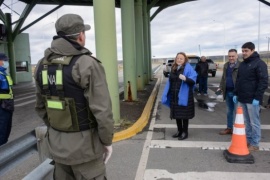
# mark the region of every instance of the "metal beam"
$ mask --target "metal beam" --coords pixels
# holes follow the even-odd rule
[[[159,0],[154,0],[148,5],[147,9],[148,13],[151,9],[152,8],[157,4],[157,2],[161,1]]]
[[[160,1],[159,4],[160,6],[151,17],[150,20],[151,22],[155,17],[156,15],[166,8],[170,7],[171,6],[178,5],[176,4],[181,4],[187,2],[194,1],[198,1],[196,0],[177,0],[173,1],[165,1],[167,2],[163,1]]]
[[[150,18],[150,21],[152,21],[158,13],[162,11],[162,10],[166,8],[167,7],[159,7],[153,14]]]
[[[270,2],[269,2],[265,0],[258,0],[261,2],[265,4],[266,5],[270,6]]]
[[[4,0],[0,0],[0,6],[3,4]]]
[[[37,3],[40,0],[35,0],[31,1],[31,4],[26,5],[26,6],[22,14],[20,19],[21,19],[16,25],[13,31],[12,36],[12,41],[14,41],[17,35],[18,35],[21,28],[26,19],[30,13],[31,11]]]
[[[19,35],[21,33],[30,27],[44,18],[55,11],[63,6],[63,4],[62,4],[58,6],[53,9],[37,19],[31,23],[27,25],[19,31]]]
[[[0,12],[0,20],[5,24],[6,23],[5,18],[5,16],[3,12],[2,11],[1,9]]]

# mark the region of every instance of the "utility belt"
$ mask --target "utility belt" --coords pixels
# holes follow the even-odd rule
[[[91,112],[86,102],[84,107],[79,109],[79,111],[84,111],[84,117],[81,117],[78,115],[76,102],[74,98],[70,97],[64,97],[63,82],[63,70],[62,72],[63,65],[69,65],[70,61],[71,61],[72,57],[65,57],[59,62],[57,59],[50,62],[44,60],[42,64],[43,69],[41,74],[42,78],[42,88],[44,93],[46,93],[42,96],[46,106],[47,119],[45,119],[45,123],[50,126],[54,129],[63,132],[78,132],[86,130],[97,127],[96,119]],[[55,83],[58,96],[51,95],[49,88],[48,75],[48,66],[53,64],[59,65],[56,71],[55,79],[56,79]]]

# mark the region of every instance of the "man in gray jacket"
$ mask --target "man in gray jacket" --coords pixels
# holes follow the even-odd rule
[[[223,70],[223,74],[221,80],[220,85],[217,91],[217,92],[221,91],[223,93],[223,97],[226,102],[227,110],[227,128],[219,132],[220,135],[232,134],[232,130],[235,116],[236,105],[233,101],[234,89],[236,81],[238,71],[239,63],[238,59],[237,50],[235,49],[231,49],[228,51],[228,55],[229,61],[224,64]]]
[[[55,162],[54,179],[58,180],[69,179],[88,179],[102,180],[106,179],[106,175],[105,165],[110,157],[112,152],[113,127],[114,123],[112,112],[111,101],[107,85],[105,73],[104,69],[100,61],[91,56],[91,52],[85,48],[85,31],[90,30],[90,26],[84,24],[83,20],[79,15],[71,14],[66,14],[59,18],[55,25],[57,36],[54,37],[50,48],[45,50],[45,56],[38,63],[34,76],[36,81],[37,93],[36,111],[48,127],[45,141],[47,143],[50,154]]]

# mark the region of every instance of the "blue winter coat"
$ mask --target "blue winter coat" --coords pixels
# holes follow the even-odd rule
[[[178,98],[178,105],[185,106],[189,105],[188,104],[189,86],[185,81],[182,81],[182,83],[179,91]],[[170,85],[170,81],[168,78],[168,81],[167,81],[163,92],[161,101],[162,103],[163,104],[169,107],[170,107],[170,97],[171,99],[169,92]],[[191,79],[196,83],[197,74],[193,67],[188,63],[186,63],[185,68],[183,74],[187,78]]]

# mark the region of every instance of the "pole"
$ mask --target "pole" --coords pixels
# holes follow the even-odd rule
[[[219,21],[213,20],[215,22],[221,23],[223,26],[224,33],[223,36],[223,64],[225,64],[225,42],[226,44],[225,31],[226,33],[225,24],[224,23]]]
[[[199,52],[201,58],[201,52],[200,43],[199,45]]]
[[[120,104],[119,99],[118,76],[118,69],[117,64],[118,66],[117,57],[116,33],[115,12],[115,0],[93,0],[94,17],[95,27],[96,49],[96,55],[99,60],[101,60],[105,70],[107,79],[108,87],[110,94],[112,102],[112,106],[113,116],[115,122],[115,126],[120,124]]]
[[[225,44],[226,40],[225,35],[225,26],[223,22],[222,21],[224,32],[224,36],[223,49],[223,64],[225,64]]]
[[[270,37],[266,37],[268,38],[268,53],[267,64],[268,66],[268,61],[270,57],[269,46],[269,41]]]
[[[260,3],[259,1],[259,6],[258,19],[258,54],[260,51]]]

